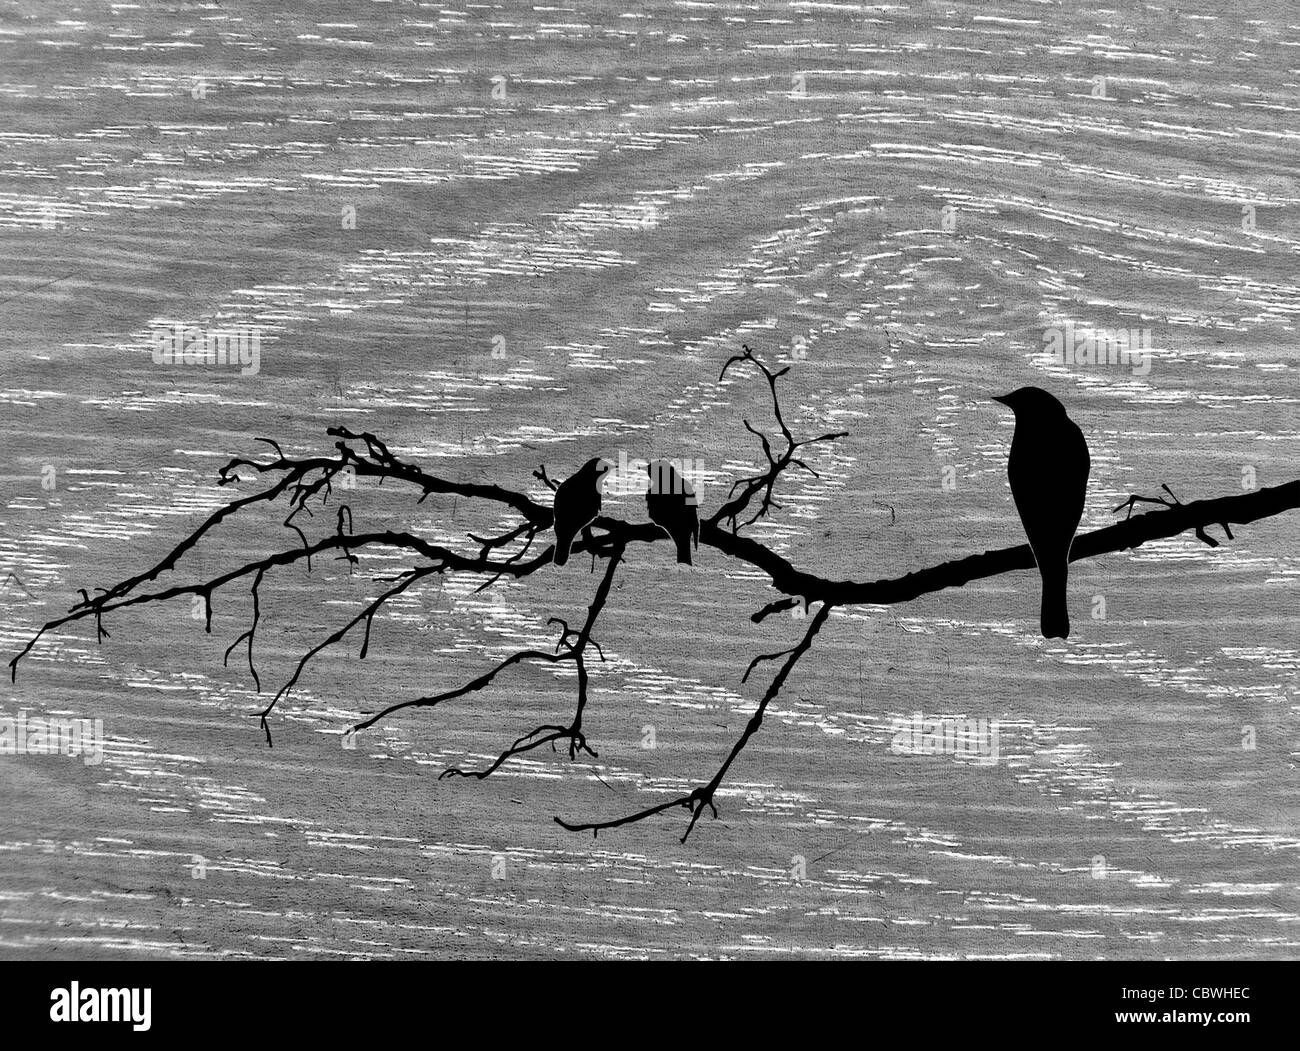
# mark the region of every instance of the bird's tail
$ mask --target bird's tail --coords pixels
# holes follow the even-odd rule
[[[1047,571],[1042,574],[1042,595],[1040,613],[1040,629],[1043,638],[1068,638],[1070,631],[1067,596],[1067,568],[1063,565],[1059,571]]]
[[[676,552],[676,557],[679,564],[692,565],[691,548],[691,533],[684,533],[675,538]]]
[[[557,537],[555,544],[553,560],[555,565],[559,566],[563,566],[567,563],[570,552],[572,538]]]

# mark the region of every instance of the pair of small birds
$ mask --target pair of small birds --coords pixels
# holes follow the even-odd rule
[[[675,542],[678,563],[690,566],[692,544],[698,549],[699,525],[696,497],[690,484],[668,461],[654,461],[647,465],[649,484],[645,495],[649,518]],[[604,476],[614,465],[601,458],[593,458],[585,463],[576,473],[558,486],[553,502],[555,536],[554,563],[561,566],[567,562],[572,544],[579,532],[584,532],[601,512],[601,486]]]
[[[1040,628],[1043,638],[1067,638],[1070,630],[1066,589],[1071,545],[1083,512],[1090,465],[1089,449],[1082,433],[1056,398],[1038,387],[1023,387],[996,399],[1015,413],[1015,428],[1008,461],[1008,482],[1042,579]],[[693,489],[669,463],[657,460],[646,468],[651,481],[646,497],[648,516],[675,541],[678,563],[691,564],[691,545],[698,547],[699,524]],[[554,562],[565,565],[574,539],[598,516],[601,508],[600,481],[613,464],[596,457],[557,487],[554,504],[556,538]]]

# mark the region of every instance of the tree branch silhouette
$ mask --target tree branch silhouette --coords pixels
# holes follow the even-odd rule
[[[759,730],[768,705],[778,694],[800,657],[810,649],[814,638],[828,618],[833,607],[825,604],[813,617],[803,637],[796,646],[782,654],[768,655],[772,658],[785,656],[786,660],[773,678],[741,735],[711,779],[689,793],[623,817],[600,822],[572,823],[555,816],[555,822],[570,831],[592,831],[594,837],[601,831],[640,821],[677,807],[686,808],[692,815],[680,842],[685,843],[707,805],[715,818],[719,815],[713,798],[730,767],[753,735]]]
[[[270,746],[272,739],[268,719],[279,702],[292,691],[314,659],[361,629],[360,660],[368,655],[373,622],[391,601],[429,578],[453,575],[481,578],[480,592],[505,577],[522,580],[552,565],[553,544],[534,551],[538,538],[553,526],[552,509],[518,488],[458,481],[433,474],[393,453],[377,435],[331,426],[326,433],[336,439],[334,456],[290,457],[271,439],[260,438],[275,454],[262,460],[236,457],[218,471],[218,486],[262,481],[262,489],[224,504],[181,540],[156,564],[91,595],[84,588],[66,614],[43,624],[9,664],[14,682],[19,663],[45,635],[93,618],[98,642],[108,637],[103,618],[119,610],[191,595],[204,599],[206,632],[212,633],[212,596],[224,587],[251,579],[251,622],[225,652],[225,662],[240,643],[246,643],[249,669],[259,694],[262,688],[254,657],[254,640],[264,612],[259,590],[270,574],[302,562],[311,573],[313,557],[331,555],[355,569],[367,553],[388,552],[410,557],[414,565],[392,576],[372,578],[387,586],[356,615],[302,655],[289,678],[256,716]],[[667,801],[618,818],[583,822],[554,818],[564,829],[597,833],[641,821],[681,806],[691,814],[682,841],[686,841],[706,808],[717,817],[715,797],[730,768],[762,724],[765,713],[836,608],[860,604],[893,605],[1035,565],[1028,543],[941,562],[897,577],[866,581],[830,579],[801,568],[743,531],[781,506],[774,496],[784,474],[795,467],[817,477],[799,451],[844,437],[843,431],[797,440],[783,416],[778,385],[789,369],[770,370],[747,345],[721,368],[720,384],[733,368],[753,367],[767,384],[781,449],[746,418],[744,427],[758,438],[766,467],[732,485],[727,500],[700,524],[699,544],[761,571],[779,596],[751,615],[755,623],[784,610],[820,602],[799,640],[787,650],[755,657],[743,673],[743,683],[766,661],[780,663],[744,730],[709,781]],[[556,616],[546,622],[560,629],[554,646],[519,649],[454,690],[396,702],[356,723],[347,733],[362,731],[405,709],[435,707],[494,686],[505,673],[520,664],[572,665],[577,673],[577,700],[571,719],[528,730],[482,769],[449,768],[440,776],[486,778],[514,758],[544,746],[567,742],[570,760],[598,756],[583,732],[593,650],[601,663],[606,658],[593,633],[629,547],[672,540],[657,525],[601,515],[571,548],[605,562],[583,624],[575,630]],[[1165,486],[1169,498],[1133,496],[1114,510],[1128,510],[1125,520],[1075,536],[1070,561],[1098,557],[1189,532],[1212,548],[1220,545],[1206,530],[1218,525],[1231,541],[1231,529],[1300,508],[1300,479],[1271,488],[1184,504]],[[497,536],[466,533],[465,551],[400,529],[354,532],[352,506],[339,504],[331,531],[313,541],[308,536],[314,506],[325,508],[344,472],[396,486],[423,502],[432,495],[449,496],[495,510],[509,519]],[[164,586],[160,580],[224,523],[260,505],[285,508],[282,524],[298,542],[197,582]],[[532,475],[550,493],[557,487],[543,464]],[[1159,508],[1134,516],[1138,503]]]

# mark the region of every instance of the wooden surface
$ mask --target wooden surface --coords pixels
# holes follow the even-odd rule
[[[0,577],[0,641],[7,656],[76,595],[148,566],[222,499],[215,469],[269,435],[293,453],[330,452],[329,424],[369,430],[434,471],[543,491],[529,474],[540,462],[561,477],[592,455],[701,460],[706,512],[758,455],[740,420],[768,420],[761,386],[716,376],[742,340],[791,368],[785,407],[797,432],[852,431],[781,487],[784,509],[753,533],[811,571],[868,580],[1022,540],[1004,474],[1012,420],[990,397],[1029,382],[1053,390],[1087,434],[1094,464],[1083,528],[1098,528],[1131,491],[1207,498],[1298,476],[1296,70],[1300,33],[1280,4],[1136,5],[1122,17],[1097,4],[674,4],[452,7],[357,3],[95,6],[11,4],[0,27]],[[738,682],[752,656],[794,644],[798,623],[747,620],[773,593],[716,555],[679,574],[666,544],[633,553],[603,618],[587,731],[599,761],[537,752],[483,783],[435,780],[447,763],[480,760],[571,707],[573,681],[533,668],[437,712],[406,712],[343,750],[340,735],[363,711],[466,681],[517,646],[549,640],[548,616],[578,617],[595,585],[587,559],[477,596],[463,579],[405,597],[377,627],[364,665],[354,642],[320,661],[274,718],[271,751],[250,715],[263,702],[231,643],[248,624],[247,588],[218,594],[211,637],[183,602],[112,617],[102,646],[88,625],[43,644],[0,694],[0,715],[61,713],[104,720],[105,761],[0,755],[0,955],[8,957],[838,956],[996,958],[1295,957],[1297,945],[1300,564],[1294,516],[1253,524],[1216,551],[1183,537],[1073,567],[1069,642],[1038,640],[1036,577],[1022,572],[894,608],[835,614],[686,846],[682,813],[592,838],[564,833],[550,818],[614,818],[711,775],[767,681]],[[355,612],[402,560],[368,560],[350,580],[341,562],[268,579],[257,652],[264,685],[279,686],[296,656]],[[257,325],[261,371],[155,365],[146,341],[154,326]],[[1151,330],[1151,371],[1044,362],[1044,329],[1060,323]],[[892,723],[915,712],[998,722],[998,763],[895,753]],[[361,485],[357,513],[448,537],[493,525],[452,500],[411,503]],[[267,516],[235,530],[178,573],[182,580],[294,539]],[[639,497],[606,504],[636,517]]]

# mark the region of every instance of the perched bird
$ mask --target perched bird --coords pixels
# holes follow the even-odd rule
[[[614,466],[601,458],[593,458],[557,487],[553,501],[554,526],[556,535],[554,564],[561,566],[566,564],[574,538],[597,517],[601,509],[601,486],[604,474]]]
[[[669,462],[660,460],[648,463],[649,487],[645,496],[649,516],[675,542],[678,564],[692,565],[691,542],[698,548],[699,526],[696,496],[692,487]]]
[[[1038,387],[1023,387],[995,400],[1010,407],[1015,415],[1015,430],[1009,455],[1008,478],[1014,501],[1035,557],[1042,580],[1040,627],[1043,638],[1068,638],[1070,628],[1066,590],[1070,548],[1083,511],[1090,464],[1089,451],[1082,432],[1055,397]]]

